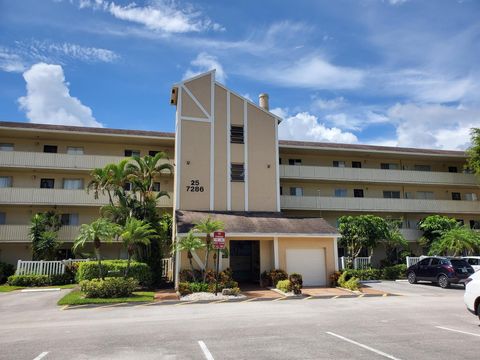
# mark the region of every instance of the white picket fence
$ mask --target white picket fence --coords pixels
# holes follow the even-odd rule
[[[172,279],[173,281],[173,265],[172,258],[163,258],[162,261],[162,277],[171,281]]]
[[[39,275],[59,275],[65,273],[65,267],[74,263],[89,261],[89,259],[68,259],[60,261],[28,261],[18,260],[17,264],[16,275],[30,275],[34,274]]]
[[[409,267],[416,264],[417,263],[421,260],[427,256],[421,255],[423,256],[417,257],[411,257],[407,256],[406,259],[406,263],[407,267]]]
[[[360,269],[369,268],[371,265],[371,257],[356,257],[354,263],[354,269]],[[352,260],[348,257],[339,257],[339,270],[343,270],[347,268],[347,263]]]

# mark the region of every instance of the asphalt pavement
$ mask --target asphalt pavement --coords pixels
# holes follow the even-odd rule
[[[108,306],[63,310],[54,304],[67,291],[43,293],[23,293],[17,292],[0,294],[0,359],[209,359],[440,359],[480,359],[480,321],[464,309],[462,288],[444,289],[425,284],[411,285],[407,283],[383,282],[370,286],[401,295],[393,297],[310,299],[284,301],[162,305]]]

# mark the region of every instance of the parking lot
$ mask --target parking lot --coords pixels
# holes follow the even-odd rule
[[[480,321],[467,312],[463,303],[463,291],[461,287],[444,290],[427,284],[410,285],[404,282],[384,282],[370,286],[401,295],[389,297],[312,299],[289,301],[198,304],[187,304],[168,306],[151,305],[121,306],[106,306],[65,311],[54,304],[65,292],[35,293],[15,293],[0,294],[0,337],[1,359],[132,359],[274,359],[432,359],[437,358],[464,359],[478,359],[480,351]]]

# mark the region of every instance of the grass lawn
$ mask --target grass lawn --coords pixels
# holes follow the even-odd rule
[[[131,302],[146,302],[154,300],[154,292],[134,292],[132,296],[128,297],[120,298],[85,298],[83,294],[80,290],[76,290],[69,293],[59,300],[57,304],[60,305],[71,305],[94,304],[101,304]]]
[[[0,285],[0,292],[10,292],[15,290],[26,289],[37,289],[52,288],[71,289],[72,289],[78,286],[78,284],[70,284],[54,286],[36,287],[27,287],[15,286],[11,286],[7,284],[2,284],[4,285]]]

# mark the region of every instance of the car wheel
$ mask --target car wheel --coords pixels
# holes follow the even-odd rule
[[[407,278],[408,278],[408,282],[411,284],[416,284],[417,282],[416,276],[414,272],[412,270],[410,273],[409,271]]]
[[[438,283],[441,288],[448,288],[450,285],[447,276],[442,274],[438,278]]]
[[[479,318],[480,321],[480,301],[477,306],[477,315]]]

